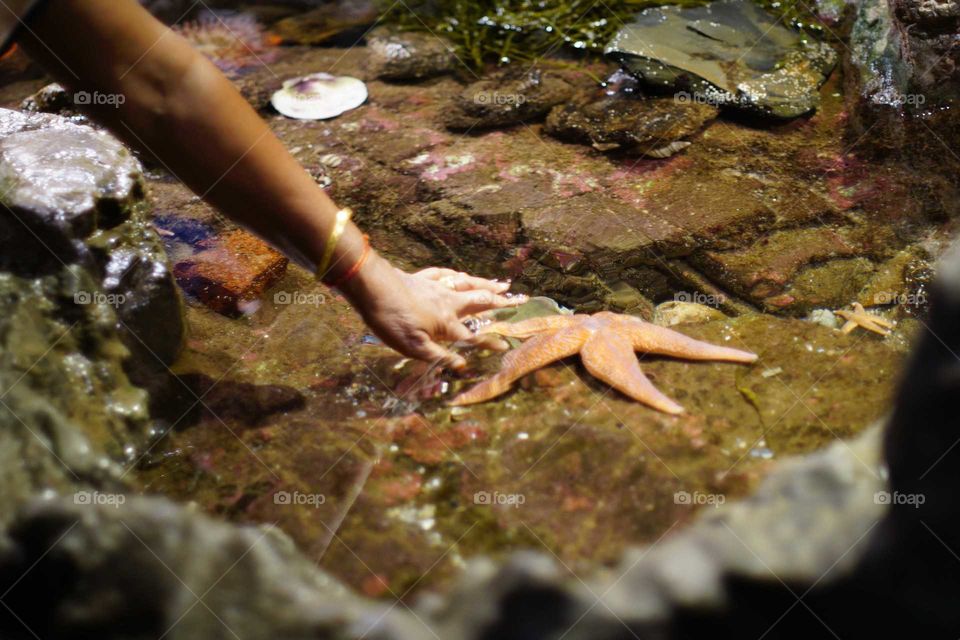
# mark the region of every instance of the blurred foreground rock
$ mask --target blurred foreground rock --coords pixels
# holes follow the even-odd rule
[[[380,617],[388,606],[366,603],[346,591],[298,552],[290,539],[274,528],[238,527],[221,523],[163,499],[88,493],[90,503],[65,500],[40,501],[31,506],[0,541],[0,582],[7,608],[0,613],[3,637],[82,638],[241,638],[269,640],[275,638],[350,638],[361,616]]]

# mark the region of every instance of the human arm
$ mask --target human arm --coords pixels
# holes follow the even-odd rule
[[[18,41],[27,52],[70,90],[124,96],[123,104],[89,104],[86,111],[127,143],[155,157],[190,188],[236,222],[261,236],[300,264],[313,268],[320,262],[339,208],[325,195],[219,70],[170,29],[158,22],[134,0],[52,0],[39,7],[19,33]],[[465,315],[516,303],[503,295],[510,285],[459,274],[430,270],[417,276],[400,272],[374,251],[357,274],[340,289],[384,342],[407,355],[456,367],[463,366],[463,359],[437,343],[472,337],[459,320]],[[326,282],[338,281],[357,263],[365,247],[361,231],[349,223],[336,245]]]

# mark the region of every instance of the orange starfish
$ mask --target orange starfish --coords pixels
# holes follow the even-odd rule
[[[582,362],[589,373],[634,399],[658,410],[672,414],[683,413],[682,407],[656,389],[643,373],[633,351],[639,351],[695,360],[714,360],[749,363],[758,359],[755,354],[698,341],[672,330],[643,321],[636,317],[608,312],[600,312],[592,315],[581,314],[540,317],[514,323],[498,322],[481,329],[479,333],[491,333],[503,336],[530,339],[504,357],[500,372],[457,396],[450,404],[461,405],[482,402],[506,392],[517,379],[550,363],[579,353]]]

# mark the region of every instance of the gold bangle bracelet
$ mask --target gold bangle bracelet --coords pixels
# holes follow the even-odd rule
[[[339,210],[336,214],[335,223],[325,246],[321,261],[317,264],[316,278],[321,279],[325,276],[331,265],[335,249],[346,227],[352,216],[352,210],[348,208],[344,208]]]

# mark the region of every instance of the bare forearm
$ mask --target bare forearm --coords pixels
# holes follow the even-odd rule
[[[120,95],[125,98],[119,106],[91,105],[90,113],[131,145],[151,154],[199,195],[240,224],[247,226],[303,264],[316,265],[332,228],[336,208],[223,75],[187,43],[155,21],[134,2],[123,2],[118,10],[117,0],[60,0],[49,5],[57,10],[38,14],[20,42],[70,89]],[[339,243],[332,275],[348,267],[362,249],[362,237],[351,224]],[[83,38],[75,38],[78,23],[85,25]],[[90,38],[97,40],[97,51],[90,53]]]

